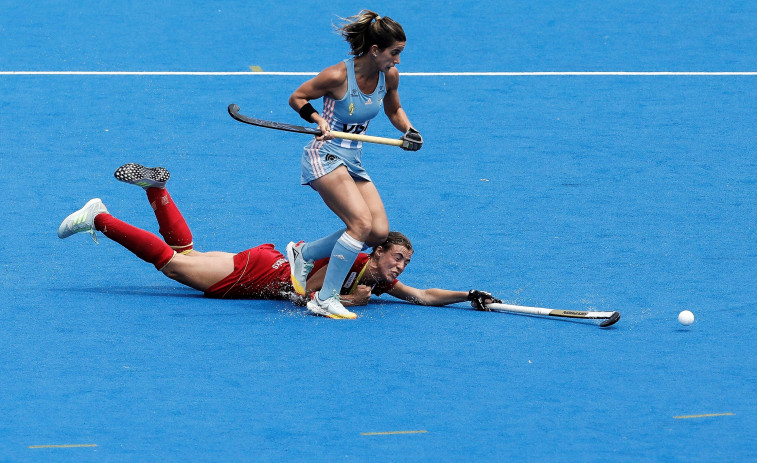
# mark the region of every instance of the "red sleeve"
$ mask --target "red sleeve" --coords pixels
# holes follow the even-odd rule
[[[399,280],[396,279],[392,281],[382,284],[376,285],[372,290],[372,294],[377,295],[377,296],[382,294],[391,290]]]

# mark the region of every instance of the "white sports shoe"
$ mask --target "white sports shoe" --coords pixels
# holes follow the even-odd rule
[[[63,239],[80,232],[90,232],[94,241],[98,242],[95,233],[94,220],[97,215],[101,213],[108,213],[108,210],[99,198],[94,198],[89,201],[80,209],[66,217],[60,225],[57,233],[59,238]]]
[[[353,319],[358,318],[356,314],[346,309],[341,303],[339,299],[339,295],[335,294],[324,301],[321,301],[318,297],[318,292],[313,294],[313,295],[311,300],[307,303],[307,307],[312,313],[334,319]]]
[[[145,188],[164,188],[166,183],[170,179],[170,174],[168,170],[162,167],[149,168],[135,163],[128,163],[119,167],[114,173],[114,177],[120,181],[136,185]]]
[[[302,255],[302,248],[305,242],[301,241],[297,243],[291,242],[286,246],[286,253],[290,264],[291,278],[295,291],[300,295],[306,295],[306,287],[307,277],[314,265],[313,261],[305,261]]]

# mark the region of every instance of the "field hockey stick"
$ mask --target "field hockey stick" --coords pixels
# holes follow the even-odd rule
[[[485,305],[489,310],[501,312],[509,312],[565,318],[592,320],[602,320],[599,325],[601,327],[608,327],[616,323],[620,318],[620,313],[615,311],[573,311],[521,306],[499,303],[491,303]]]
[[[249,117],[239,113],[240,108],[235,104],[231,103],[228,107],[228,111],[232,118],[243,123],[261,127],[285,131],[308,134],[316,136],[322,135],[322,131],[319,129],[263,120]],[[401,146],[403,142],[401,139],[395,139],[336,131],[331,131],[331,134],[336,138],[395,146]]]

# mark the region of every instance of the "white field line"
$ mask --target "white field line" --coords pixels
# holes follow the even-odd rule
[[[402,72],[401,76],[434,77],[442,76],[449,77],[509,77],[532,76],[757,76],[757,72],[745,71],[727,71],[723,72],[715,71],[602,71],[595,72],[570,71],[542,72]],[[193,71],[0,71],[0,75],[9,76],[314,76],[318,72],[274,72],[268,71],[256,72],[252,71],[234,72]]]

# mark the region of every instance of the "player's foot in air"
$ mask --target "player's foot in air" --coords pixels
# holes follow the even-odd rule
[[[290,265],[292,283],[297,294],[304,295],[306,294],[306,283],[307,277],[313,267],[313,262],[304,260],[302,253],[302,248],[304,245],[304,240],[297,243],[291,242],[286,246],[286,252]]]
[[[96,243],[97,241],[95,234],[94,220],[97,215],[101,213],[108,213],[107,209],[99,198],[94,198],[89,201],[80,209],[66,217],[60,225],[57,233],[59,238],[63,239],[80,232],[90,232]]]
[[[339,300],[338,294],[335,294],[324,301],[321,301],[318,296],[319,292],[315,292],[307,305],[308,310],[315,314],[334,319],[353,319],[358,318],[356,314],[346,309]]]
[[[145,188],[164,188],[166,183],[170,179],[170,174],[168,170],[162,167],[149,168],[135,163],[128,163],[119,167],[114,173],[114,177],[120,181],[136,185]]]

